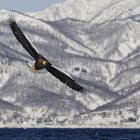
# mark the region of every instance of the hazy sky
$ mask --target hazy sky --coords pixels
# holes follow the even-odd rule
[[[22,12],[29,12],[41,10],[45,9],[51,5],[57,2],[65,1],[63,0],[0,0],[0,9],[4,9],[15,10]]]

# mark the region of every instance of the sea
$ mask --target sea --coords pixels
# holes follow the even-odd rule
[[[1,129],[0,130],[0,140],[140,140],[140,129],[86,129],[77,129],[59,128],[47,128],[37,129],[33,128],[25,129],[20,128],[16,129],[12,128],[3,128]]]

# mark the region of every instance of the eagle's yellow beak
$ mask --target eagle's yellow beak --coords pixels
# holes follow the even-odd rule
[[[32,72],[36,72],[37,70],[37,68],[36,70],[34,66],[32,66]]]

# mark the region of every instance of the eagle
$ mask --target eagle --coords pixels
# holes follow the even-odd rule
[[[80,85],[74,80],[73,79],[69,74],[63,71],[57,67],[53,65],[44,57],[39,53],[33,44],[26,35],[25,35],[16,22],[14,17],[12,16],[14,15],[9,15],[8,19],[9,25],[11,29],[11,30],[16,38],[26,51],[33,57],[35,61],[34,65],[29,64],[32,69],[33,72],[43,69],[45,69],[58,79],[72,89],[78,92],[82,92],[80,93],[85,94],[87,93],[87,89],[86,91],[85,88]]]

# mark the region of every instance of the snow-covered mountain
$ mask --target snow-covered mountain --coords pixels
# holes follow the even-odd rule
[[[46,73],[42,72],[38,73],[32,73],[26,63],[27,61],[34,63],[32,58],[28,54],[21,46],[13,35],[8,24],[7,19],[11,11],[3,10],[0,11],[0,81],[0,115],[0,126],[23,127],[39,127],[62,126],[85,126],[89,127],[110,126],[122,126],[127,125],[130,123],[139,124],[139,106],[140,102],[139,97],[140,69],[140,64],[139,60],[140,56],[140,35],[139,31],[140,27],[140,12],[139,8],[140,4],[139,0],[81,0],[67,0],[62,3],[56,4],[45,10],[34,13],[27,13],[13,12],[17,22],[22,29],[31,40],[42,55],[46,57],[50,62],[67,72],[78,82],[82,85],[89,91],[89,95],[84,96],[74,91],[67,87],[46,71]]]

